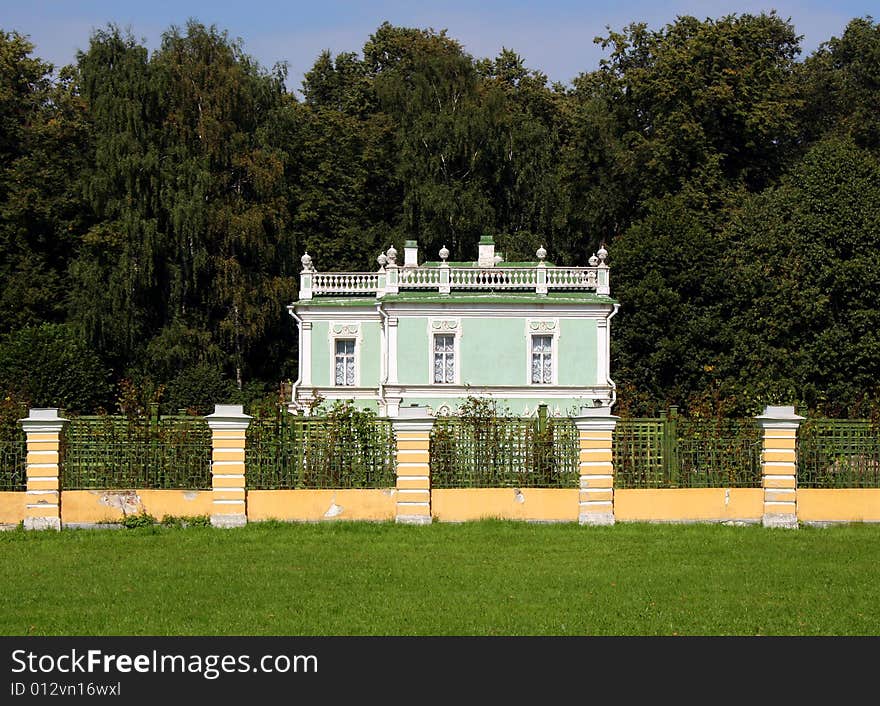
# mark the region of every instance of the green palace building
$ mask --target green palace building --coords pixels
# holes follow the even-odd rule
[[[544,261],[548,253],[542,246],[536,253],[536,262],[506,263],[496,250],[491,235],[481,238],[476,262],[448,262],[449,250],[441,248],[438,261],[420,263],[417,242],[406,241],[402,265],[393,246],[377,258],[377,272],[318,272],[309,254],[303,254],[299,300],[287,306],[299,329],[299,377],[293,385],[290,412],[308,414],[316,400],[351,400],[386,417],[399,417],[401,408],[419,406],[432,416],[454,414],[468,396],[488,397],[515,415],[530,416],[543,404],[555,416],[576,416],[587,406],[593,415],[609,414],[616,395],[609,367],[610,322],[619,305],[610,295],[606,249],[600,248],[584,267],[558,267]]]

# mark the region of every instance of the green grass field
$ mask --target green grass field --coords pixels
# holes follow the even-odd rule
[[[880,635],[880,601],[877,596],[880,561],[880,526],[860,525],[775,531],[757,526],[619,524],[603,528],[489,521],[416,527],[388,523],[256,524],[232,531],[198,527],[0,533],[0,635],[36,635],[589,635]]]

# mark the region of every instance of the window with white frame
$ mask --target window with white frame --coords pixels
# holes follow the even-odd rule
[[[335,385],[340,386],[355,386],[355,340],[337,338],[335,342]]]
[[[446,334],[435,334],[433,338],[434,369],[433,378],[434,383],[455,383],[455,339],[454,335]]]
[[[534,384],[552,384],[553,376],[553,370],[552,349],[553,337],[546,335],[536,335],[531,337],[532,346],[531,355],[531,382]]]

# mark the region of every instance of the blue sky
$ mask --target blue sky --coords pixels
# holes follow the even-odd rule
[[[806,55],[832,36],[839,36],[851,18],[878,14],[876,0],[841,0],[837,3],[779,0],[774,4],[744,0],[737,2],[712,1],[602,0],[547,0],[536,2],[490,0],[437,2],[314,0],[309,2],[189,0],[0,0],[0,28],[29,35],[37,56],[58,65],[74,62],[76,51],[87,48],[91,32],[112,23],[129,28],[152,49],[158,46],[162,32],[193,17],[241,39],[245,50],[267,68],[284,59],[289,63],[288,88],[299,89],[303,77],[321,50],[359,52],[368,37],[385,20],[399,26],[445,29],[475,57],[494,57],[504,46],[517,51],[529,67],[543,70],[551,80],[568,83],[580,72],[595,69],[604,52],[592,41],[595,36],[637,21],[658,29],[679,15],[717,18],[729,14],[758,13],[775,9],[780,16],[793,22]]]

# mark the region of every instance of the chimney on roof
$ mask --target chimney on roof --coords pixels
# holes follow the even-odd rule
[[[418,248],[417,241],[412,240],[405,241],[404,254],[404,267],[418,267]]]
[[[485,235],[480,238],[478,249],[478,267],[494,267],[495,263],[494,240],[491,235]]]

